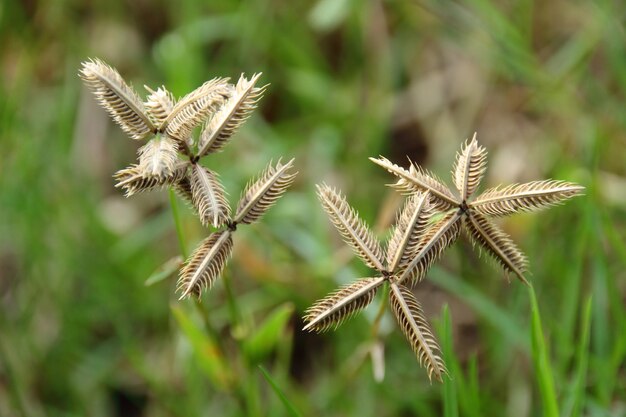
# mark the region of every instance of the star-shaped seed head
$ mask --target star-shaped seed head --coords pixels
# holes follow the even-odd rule
[[[417,356],[419,361],[427,370],[429,376],[441,381],[446,369],[440,354],[440,350],[425,318],[420,305],[403,281],[417,282],[423,277],[430,266],[443,252],[449,242],[453,242],[460,229],[446,218],[434,222],[429,192],[411,195],[398,216],[385,251],[367,225],[339,192],[327,185],[319,185],[318,195],[331,221],[345,241],[351,246],[358,257],[375,272],[377,276],[358,280],[339,289],[317,302],[306,311],[304,329],[322,332],[336,327],[369,305],[374,298],[380,286],[386,282],[390,284],[389,303],[398,323]],[[433,241],[433,235],[439,237]]]
[[[389,284],[389,303],[401,329],[410,343],[421,365],[426,368],[430,379],[434,376],[439,382],[447,372],[434,336],[427,323],[420,305],[411,291],[410,286],[419,283],[432,265],[458,238],[462,229],[469,235],[472,241],[486,251],[508,272],[514,273],[525,283],[524,273],[527,267],[527,259],[506,233],[490,221],[489,217],[500,217],[522,211],[530,211],[557,204],[582,192],[583,187],[573,183],[550,180],[490,189],[473,198],[486,171],[487,151],[478,144],[475,136],[466,142],[457,156],[452,174],[456,192],[451,191],[439,178],[412,163],[407,171],[382,157],[373,161],[398,177],[393,187],[410,196],[398,216],[385,252],[376,237],[339,192],[326,185],[318,186],[318,196],[332,223],[361,260],[375,272],[374,277],[364,278],[342,287],[314,304],[306,312],[304,329],[321,332],[335,328],[370,304],[383,283]]]
[[[145,87],[149,94],[143,103],[137,93],[123,79],[115,69],[97,59],[83,63],[80,76],[93,91],[98,101],[121,128],[136,140],[150,139],[138,150],[138,163],[115,173],[116,186],[125,189],[126,196],[167,186],[171,187],[194,208],[203,225],[220,229],[209,235],[194,251],[181,270],[178,286],[182,298],[194,295],[199,297],[219,276],[232,252],[233,243],[232,236],[238,224],[250,224],[255,222],[279,199],[294,180],[297,173],[292,173],[293,159],[284,164],[280,160],[275,164],[270,163],[257,179],[249,183],[240,198],[235,215],[231,218],[231,208],[226,198],[226,192],[217,173],[201,165],[198,161],[206,155],[220,152],[239,128],[250,116],[266,89],[255,85],[262,74],[255,74],[249,79],[241,75],[237,83],[232,86],[227,78],[214,78],[178,100],[163,86],[155,90]],[[194,130],[203,124],[202,130],[197,140],[193,134]]]
[[[458,193],[457,196],[432,174],[411,163],[408,170],[398,166],[383,157],[369,159],[398,177],[397,182],[391,186],[403,192],[429,192],[432,206],[449,217],[449,222],[462,227],[473,242],[495,259],[507,273],[513,273],[523,282],[527,283],[524,273],[527,269],[528,262],[526,257],[507,234],[491,221],[490,217],[501,217],[520,212],[534,211],[558,204],[570,198],[581,194],[585,187],[570,182],[550,180],[532,182],[488,189],[478,196],[473,197],[479,186],[486,170],[487,162],[487,150],[479,145],[475,133],[473,138],[466,142],[457,156],[452,173],[453,182]]]

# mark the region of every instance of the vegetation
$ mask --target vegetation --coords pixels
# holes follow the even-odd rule
[[[626,69],[622,3],[605,1],[553,2],[470,0],[466,2],[322,0],[295,4],[267,0],[163,3],[56,0],[48,2],[3,2],[0,8],[0,144],[0,416],[201,416],[320,415],[399,416],[622,416],[626,407],[626,279],[625,119]],[[531,286],[502,284],[500,269],[477,260],[465,239],[448,249],[414,291],[438,341],[450,377],[432,386],[416,362],[380,293],[358,317],[342,325],[341,331],[319,335],[303,332],[300,318],[313,301],[369,272],[340,240],[315,197],[315,184],[326,182],[343,190],[377,239],[384,239],[404,198],[381,185],[397,179],[366,160],[381,154],[405,169],[407,159],[443,177],[462,139],[475,131],[491,156],[484,183],[523,183],[539,178],[559,178],[584,185],[585,194],[552,211],[501,218],[497,223],[528,255]],[[201,301],[177,299],[175,272],[189,249],[208,236],[193,209],[165,193],[142,193],[126,200],[110,176],[132,163],[140,145],[115,126],[77,76],[82,61],[98,56],[119,70],[130,85],[165,85],[178,98],[208,80],[228,74],[263,72],[263,83],[270,83],[257,110],[222,153],[201,163],[220,175],[225,190],[241,190],[271,160],[294,157],[299,174],[286,195],[251,228],[241,227],[227,269]]]

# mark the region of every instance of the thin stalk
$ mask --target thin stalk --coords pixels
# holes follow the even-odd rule
[[[178,204],[174,190],[170,187],[169,194],[170,204],[174,221],[179,245],[181,253],[184,259],[187,259],[188,255],[184,238],[183,230],[180,218],[180,212],[179,214]]]
[[[441,328],[442,338],[442,352],[445,362],[449,364],[449,369],[452,375],[444,378],[443,397],[443,415],[446,417],[459,417],[458,396],[456,381],[452,379],[455,375],[454,372],[459,369],[456,365],[453,351],[452,328],[452,323],[448,305],[444,304],[442,315],[442,324]]]
[[[236,299],[232,290],[230,279],[226,271],[222,273],[222,279],[224,286],[226,294],[229,311],[231,318],[231,322],[233,323],[233,327],[236,328],[242,324],[241,317],[241,313],[237,303]]]

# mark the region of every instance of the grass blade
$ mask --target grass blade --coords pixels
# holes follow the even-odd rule
[[[289,322],[293,315],[295,308],[292,303],[284,303],[276,308],[256,330],[247,339],[243,341],[243,352],[251,363],[257,362],[268,355],[271,352],[280,344]]]
[[[258,365],[259,368],[263,376],[270,385],[272,389],[283,404],[291,417],[303,417],[296,409],[283,392],[273,379],[266,369],[262,365]]]
[[[592,303],[592,299],[590,296],[586,302],[582,313],[580,334],[577,341],[578,347],[576,357],[576,370],[575,377],[573,382],[570,397],[566,403],[567,407],[570,408],[570,412],[563,414],[572,417],[579,417],[585,400],[585,389],[589,358],[589,349]]]
[[[443,308],[442,316],[441,337],[442,344],[441,342],[443,356],[446,363],[450,364],[449,366],[450,377],[444,378],[443,401],[444,417],[458,417],[459,415],[458,402],[455,381],[453,378],[459,367],[451,366],[456,359],[453,356],[451,320],[449,309],[447,303]]]
[[[459,279],[451,274],[440,268],[434,267],[431,271],[430,276],[436,285],[457,296],[465,302],[487,323],[494,327],[502,336],[504,340],[509,340],[513,343],[526,351],[529,350],[527,339],[524,338],[522,328],[509,311],[502,308],[496,304],[483,293],[479,291],[465,281]]]
[[[145,286],[150,286],[162,281],[166,279],[175,273],[181,266],[183,262],[182,256],[178,255],[171,258],[159,267],[148,277],[144,283]]]
[[[543,335],[541,319],[534,290],[530,285],[531,311],[531,329],[532,353],[537,381],[542,399],[543,416],[548,417],[559,417],[558,405],[554,385],[554,378],[548,352]]]
[[[194,323],[190,316],[178,304],[171,307],[173,314],[182,331],[192,346],[194,353],[198,360],[200,367],[208,378],[218,387],[222,389],[227,389],[231,386],[232,374],[223,355],[218,346],[213,339],[198,326]]]

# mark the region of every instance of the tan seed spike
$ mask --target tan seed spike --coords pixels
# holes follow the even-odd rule
[[[444,251],[454,243],[460,236],[462,212],[449,212],[449,213],[433,225],[421,236],[415,254],[411,260],[403,270],[397,272],[398,278],[398,283],[403,283],[408,280],[419,282],[423,279],[427,272],[435,261],[440,258]]]
[[[479,213],[470,212],[465,220],[466,230],[473,243],[478,245],[489,253],[505,271],[514,273],[523,283],[528,284],[528,282],[523,275],[527,268],[528,261],[524,254],[517,247],[507,234],[490,221],[483,215]]]
[[[178,101],[167,118],[162,125],[162,129],[173,138],[180,141],[186,141],[191,135],[193,129],[205,121],[209,115],[219,107],[229,95],[231,91],[226,78],[216,78],[205,83],[201,86]]]
[[[211,234],[194,252],[190,257],[181,272],[177,287],[178,292],[183,291],[180,300],[193,294],[199,298],[203,290],[210,288],[216,279],[221,273],[226,263],[232,252],[232,233],[229,229]]]
[[[148,173],[139,165],[133,165],[117,172],[113,177],[118,181],[115,187],[124,189],[126,197],[145,191],[149,191],[168,185],[173,186],[187,174],[188,164],[179,162],[175,166],[172,172],[168,175],[159,177],[153,176]]]
[[[550,180],[544,181],[535,181],[523,184],[514,184],[501,188],[497,187],[487,190],[472,202],[471,201],[470,206],[473,210],[482,214],[496,217],[509,215],[517,212],[532,211],[538,210],[559,204],[568,199],[581,194],[585,187],[569,182]]]
[[[324,208],[330,219],[343,238],[354,250],[357,255],[370,267],[380,271],[384,270],[383,261],[383,252],[378,240],[370,230],[364,221],[359,218],[357,212],[351,207],[340,193],[326,184],[317,185],[318,196]]]
[[[420,365],[426,368],[428,376],[431,381],[433,376],[441,383],[443,375],[448,373],[443,360],[440,355],[440,349],[424,315],[423,311],[418,301],[409,289],[404,286],[395,283],[391,283],[390,298],[390,304],[399,325],[410,344],[418,359]]]
[[[429,192],[424,193],[416,193],[408,198],[403,209],[398,217],[393,233],[388,245],[386,258],[389,272],[394,273],[398,267],[402,268],[407,266],[415,255],[418,248],[418,244],[423,234],[429,226],[428,222],[432,213],[428,208]]]
[[[222,185],[217,176],[214,172],[197,164],[194,164],[191,173],[191,181],[192,201],[203,224],[208,225],[210,224],[217,227],[228,222],[230,217],[230,207],[225,197],[225,192]]]
[[[472,140],[466,144],[460,153],[457,153],[457,157],[453,173],[453,180],[455,185],[461,196],[461,200],[464,201],[470,197],[478,187],[486,170],[487,158],[487,152],[485,148],[478,145],[475,132]]]
[[[167,90],[164,86],[159,87],[155,92],[147,86],[143,87],[150,93],[144,104],[147,111],[156,123],[158,129],[160,130],[163,124],[173,109],[176,103],[176,101],[172,93]]]
[[[79,75],[85,83],[93,92],[100,104],[120,127],[134,139],[141,140],[157,130],[147,115],[142,102],[135,91],[126,83],[116,70],[98,59],[83,62]]]
[[[161,178],[171,176],[175,168],[178,161],[178,146],[176,142],[171,139],[166,135],[159,135],[151,140],[139,149],[139,165],[141,170],[149,176]]]
[[[234,134],[237,130],[249,117],[265,91],[265,87],[256,88],[255,85],[262,73],[254,75],[249,81],[242,75],[230,96],[213,116],[205,127],[200,138],[198,155],[201,157],[207,154],[219,152]]]
[[[346,320],[354,315],[370,304],[374,297],[378,288],[385,281],[384,277],[376,278],[365,278],[343,287],[317,302],[306,311],[304,319],[307,323],[303,330],[322,332],[338,326]]]
[[[432,197],[431,203],[443,210],[448,209],[459,204],[457,200],[442,182],[432,174],[411,163],[409,171],[393,163],[387,159],[381,156],[379,159],[369,158],[371,161],[387,170],[389,172],[399,177],[398,182],[391,186],[405,193],[422,192],[429,191]]]
[[[268,166],[261,174],[256,181],[249,183],[243,193],[238,204],[235,217],[233,220],[236,223],[250,224],[258,220],[282,195],[293,182],[297,173],[291,173],[288,171],[292,168],[294,159],[283,165],[279,159],[276,166],[272,166],[271,161]]]

